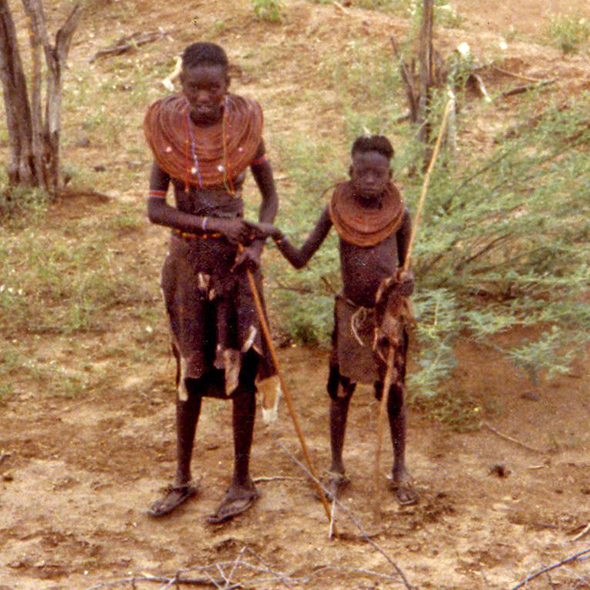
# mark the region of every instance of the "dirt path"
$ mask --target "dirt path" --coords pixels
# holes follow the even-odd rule
[[[346,589],[396,587],[381,581],[345,572],[360,567],[392,575],[392,566],[360,536],[357,529],[342,513],[336,521],[347,540],[329,542],[326,518],[302,472],[282,447],[300,457],[299,446],[283,406],[278,424],[266,428],[258,421],[253,460],[253,475],[278,479],[258,483],[262,496],[256,507],[235,522],[214,528],[204,521],[223,493],[231,470],[229,406],[212,401],[205,408],[198,435],[196,467],[201,483],[200,497],[166,520],[150,521],[144,511],[174,470],[172,391],[168,387],[141,393],[141,383],[133,382],[99,398],[47,399],[42,405],[9,403],[0,416],[2,462],[0,480],[0,583],[14,590],[73,589],[144,572],[160,574],[235,558],[245,545],[279,572],[311,576],[318,568],[329,566],[338,569],[317,574],[306,588]],[[588,540],[573,541],[573,534],[590,521],[590,492],[587,367],[582,367],[548,387],[533,388],[508,366],[470,346],[464,346],[456,387],[458,393],[469,392],[492,417],[489,426],[538,452],[503,439],[486,427],[463,435],[430,423],[414,411],[409,418],[409,461],[422,499],[416,507],[399,508],[389,493],[384,494],[382,526],[374,527],[368,501],[372,494],[371,463],[374,454],[376,405],[368,390],[360,390],[354,401],[346,455],[353,484],[344,501],[416,587],[441,589],[508,588],[540,566],[555,562],[587,546]],[[326,376],[326,357],[312,350],[295,348],[281,351],[308,441],[318,466],[327,465],[326,398],[322,387]],[[278,581],[262,587],[280,588]]]

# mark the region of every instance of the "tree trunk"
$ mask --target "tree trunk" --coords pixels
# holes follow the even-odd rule
[[[22,0],[24,7],[30,20],[32,52],[34,56],[39,54],[39,45],[43,46],[47,68],[47,88],[44,123],[41,127],[42,117],[40,99],[36,105],[39,111],[34,113],[33,118],[38,135],[35,143],[41,151],[41,159],[43,170],[43,182],[45,187],[50,193],[55,194],[59,186],[59,175],[60,171],[59,158],[62,104],[62,73],[69,51],[72,37],[78,25],[82,14],[79,5],[75,6],[72,12],[62,27],[57,31],[55,46],[50,46],[41,0]],[[35,78],[40,75],[38,70],[34,72],[33,96],[35,92]]]
[[[420,34],[419,60],[420,64],[419,81],[419,93],[420,97],[418,110],[419,118],[418,122],[420,126],[419,133],[419,138],[425,145],[429,144],[431,132],[431,125],[429,121],[429,111],[431,96],[431,89],[434,84],[433,26],[434,16],[434,0],[423,0],[423,10]],[[431,149],[427,148],[425,162],[430,161],[430,153]]]
[[[6,0],[0,0],[0,78],[2,82],[7,122],[10,141],[10,150],[8,168],[8,176],[10,185],[21,184],[32,186],[39,186],[41,180],[38,175],[34,162],[31,117],[31,111],[27,92],[26,81],[18,48],[15,28],[11,13]]]
[[[57,32],[54,47],[50,44],[41,0],[22,0],[28,20],[32,59],[31,102],[27,93],[27,84],[22,65],[13,20],[7,0],[0,0],[0,78],[2,82],[10,143],[10,154],[8,172],[10,185],[22,184],[44,188],[54,195],[59,188],[59,156],[62,102],[62,71],[69,52],[72,37],[81,18],[81,8],[76,5],[65,23]],[[41,96],[41,46],[47,63],[47,86],[44,117]]]

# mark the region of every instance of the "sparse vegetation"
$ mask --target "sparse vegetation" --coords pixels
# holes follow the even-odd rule
[[[549,35],[555,45],[565,54],[571,54],[578,53],[590,38],[590,22],[577,12],[574,12],[569,14],[556,16],[551,19],[551,23],[549,29]]]
[[[255,16],[261,20],[272,22],[277,22],[282,21],[284,15],[283,14],[285,6],[283,0],[252,0]]]

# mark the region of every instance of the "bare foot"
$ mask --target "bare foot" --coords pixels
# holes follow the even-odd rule
[[[322,477],[321,482],[324,488],[324,493],[327,500],[331,502],[335,499],[338,499],[343,491],[350,485],[350,479],[345,474],[332,471],[329,471]],[[315,495],[317,499],[321,500],[320,492],[316,490]]]

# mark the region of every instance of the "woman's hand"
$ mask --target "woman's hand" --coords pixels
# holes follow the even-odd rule
[[[255,241],[250,245],[240,248],[236,257],[235,262],[232,268],[232,272],[239,273],[248,270],[254,272],[260,267],[260,262],[263,246],[263,242],[259,241]]]

